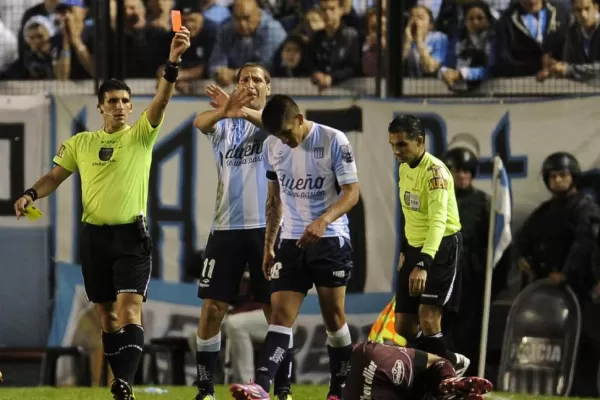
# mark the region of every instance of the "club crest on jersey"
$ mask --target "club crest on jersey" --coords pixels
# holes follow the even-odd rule
[[[354,161],[351,147],[349,146],[351,145],[342,145],[340,148],[340,149],[342,153],[342,159],[347,163],[351,163]]]
[[[99,159],[102,161],[109,161],[111,158],[113,154],[114,150],[113,148],[104,148],[104,147],[100,149],[99,154]]]
[[[314,149],[313,147],[313,152],[314,158],[319,159],[325,158],[324,157],[324,147],[315,147]]]

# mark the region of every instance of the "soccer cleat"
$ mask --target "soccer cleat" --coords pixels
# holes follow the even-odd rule
[[[327,396],[327,400],[341,400],[341,397],[337,395],[334,395],[330,394]]]
[[[457,377],[463,377],[467,370],[470,364],[470,360],[462,354],[456,353],[455,354],[457,361],[455,365],[454,363],[454,367],[456,372]]]
[[[133,390],[129,384],[129,383],[124,380],[116,378],[112,382],[110,390],[113,395],[113,400],[136,400],[134,395]]]
[[[195,398],[195,400],[215,400],[215,398],[213,394],[205,393],[207,392],[200,391]]]
[[[252,382],[248,384],[234,384],[230,386],[230,393],[234,399],[239,400],[270,400],[269,394],[259,385]]]
[[[477,377],[451,377],[443,380],[440,384],[439,389],[445,398],[451,397],[456,398],[462,398],[470,400],[483,400],[483,395],[489,392],[493,389],[492,383],[483,378]]]
[[[292,400],[291,392],[283,391],[282,392],[276,393],[275,396],[277,400]]]

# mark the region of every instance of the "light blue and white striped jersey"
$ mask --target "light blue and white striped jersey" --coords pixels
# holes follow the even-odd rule
[[[231,118],[219,121],[214,132],[205,135],[211,140],[218,173],[218,185],[212,230],[229,230],[263,228],[266,226],[265,206],[268,192],[268,184],[265,178],[266,172],[263,159],[264,142],[268,134],[243,118]]]
[[[318,218],[337,201],[340,191],[340,186],[358,182],[357,170],[351,146],[344,133],[330,127],[315,123],[304,140],[297,148],[291,148],[272,135],[265,141],[266,153],[265,162],[267,170],[276,174],[280,185],[280,192],[283,208],[283,221],[281,239],[298,239],[303,235],[305,228]],[[345,215],[328,225],[323,237],[350,237],[347,215]]]

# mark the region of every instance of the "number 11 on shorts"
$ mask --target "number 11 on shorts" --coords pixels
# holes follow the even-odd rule
[[[215,265],[215,260],[213,259],[205,259],[204,262],[201,274],[201,278],[208,279],[209,281],[212,277],[213,272]]]

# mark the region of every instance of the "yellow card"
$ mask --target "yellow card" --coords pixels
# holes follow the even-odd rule
[[[32,205],[31,205],[24,210],[24,214],[29,220],[34,221],[40,218],[44,215],[36,206]]]

